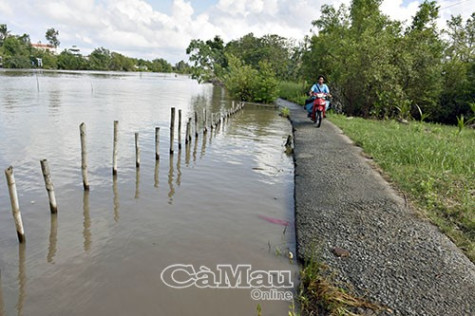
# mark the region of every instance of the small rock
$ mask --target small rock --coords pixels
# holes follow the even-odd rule
[[[336,247],[331,251],[338,257],[349,257],[350,253],[348,250],[342,248]]]

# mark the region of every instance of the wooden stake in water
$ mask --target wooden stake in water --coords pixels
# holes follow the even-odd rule
[[[9,190],[10,197],[13,217],[14,217],[15,224],[19,241],[21,243],[25,242],[25,234],[24,230],[20,211],[16,185],[13,172],[13,167],[11,166],[5,170],[5,173]]]
[[[83,183],[84,190],[89,190],[89,187],[87,173],[87,156],[86,135],[86,127],[85,123],[81,123],[80,126],[81,147],[81,167],[82,171]]]
[[[137,131],[135,134],[135,142],[136,160],[136,167],[139,168],[140,166],[140,155],[139,138],[139,134]]]
[[[214,113],[211,113],[211,117],[210,126],[211,130],[214,129]]]
[[[48,163],[46,159],[44,159],[40,161],[40,162],[44,179],[45,183],[45,185],[48,195],[51,213],[53,214],[57,213],[57,205],[55,197],[54,187],[52,182],[51,180],[50,171]]]
[[[113,147],[113,169],[112,171],[113,175],[117,175],[117,163],[118,145],[118,123],[119,123],[116,119],[114,122]]]
[[[204,112],[203,115],[204,119],[203,122],[203,131],[206,135],[207,131],[207,112],[206,108],[202,111]]]
[[[181,149],[182,147],[181,139],[181,135],[182,117],[182,111],[180,108],[178,111],[178,149]]]
[[[174,150],[173,148],[174,136],[175,117],[175,109],[173,106],[171,109],[171,114],[170,131],[170,154],[173,154]]]
[[[160,127],[155,127],[155,159],[158,160],[160,159],[159,150],[160,140],[159,135],[160,131]]]

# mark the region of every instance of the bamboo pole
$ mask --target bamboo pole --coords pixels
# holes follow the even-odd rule
[[[54,187],[52,182],[51,180],[50,171],[48,163],[46,159],[44,159],[40,161],[40,162],[44,179],[45,183],[45,185],[48,195],[51,213],[56,215],[57,211],[57,205],[55,197]]]
[[[212,131],[214,128],[214,113],[211,113],[211,116],[210,127]]]
[[[181,149],[182,147],[181,136],[182,118],[182,111],[180,108],[178,111],[178,149]]]
[[[174,139],[174,135],[175,117],[175,109],[173,106],[171,109],[171,113],[170,130],[170,154],[173,154],[174,150],[173,147]]]
[[[160,139],[159,135],[160,131],[160,127],[155,127],[155,159],[158,160],[160,159],[160,153],[159,155],[160,145]]]
[[[113,175],[117,175],[117,163],[118,145],[118,123],[120,123],[116,120],[114,121],[113,148],[113,169],[112,171]]]
[[[136,161],[136,168],[139,168],[140,166],[140,155],[139,138],[139,134],[137,131],[135,134],[135,143]]]
[[[9,190],[10,197],[13,217],[14,217],[15,224],[19,241],[21,243],[25,242],[25,236],[19,204],[17,192],[16,185],[14,177],[13,167],[11,166],[5,169],[5,173]]]
[[[81,123],[80,126],[81,147],[81,166],[83,181],[83,186],[85,191],[89,190],[89,186],[87,172],[87,156],[86,135],[86,127],[85,123]]]

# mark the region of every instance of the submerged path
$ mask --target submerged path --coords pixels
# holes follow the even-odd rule
[[[306,112],[299,106],[283,100],[278,100],[278,105],[290,108],[290,116],[294,130],[295,184],[295,204],[298,254],[300,260],[315,252],[319,258],[337,273],[337,278],[353,287],[357,295],[377,304],[388,307],[392,312],[384,311],[383,315],[475,315],[475,265],[436,227],[416,214],[361,154],[361,149],[357,147],[335,126],[325,119],[321,128],[316,128],[306,116]],[[333,253],[335,246],[349,251],[349,256],[339,257]]]

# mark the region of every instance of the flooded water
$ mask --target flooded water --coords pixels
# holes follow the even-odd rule
[[[258,303],[264,315],[287,315],[292,300],[253,298],[257,287],[262,295],[286,294],[296,282],[297,266],[288,259],[288,250],[295,254],[293,210],[293,160],[284,153],[283,143],[291,130],[290,124],[279,116],[275,108],[248,104],[218,128],[202,134],[203,108],[217,117],[233,105],[222,88],[199,84],[186,77],[167,74],[0,71],[0,168],[13,165],[27,242],[19,246],[11,211],[6,179],[0,181],[0,315],[257,315]],[[169,155],[170,111],[171,106],[182,110],[184,123],[196,110],[199,116],[199,136],[186,147],[184,143],[185,123],[181,126],[183,148],[179,151],[175,134],[174,155]],[[40,159],[48,159],[58,204],[58,215],[51,216],[40,166]],[[79,127],[82,121],[86,124],[90,192],[85,192],[82,187]],[[112,177],[113,120],[119,120],[118,176]],[[247,271],[256,272],[254,276],[274,275],[290,271],[291,278],[276,291],[276,282],[257,278],[246,279]],[[141,164],[139,170],[135,166],[134,135],[137,131],[141,150]],[[155,127],[160,127],[160,161],[155,160]],[[229,278],[213,279],[215,275]]]

